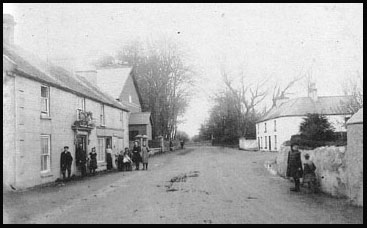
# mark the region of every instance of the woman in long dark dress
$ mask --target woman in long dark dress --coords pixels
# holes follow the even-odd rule
[[[97,155],[95,147],[93,147],[92,150],[93,151],[89,153],[90,159],[90,164],[89,169],[90,167],[90,172],[91,174],[95,174],[97,167],[98,169],[97,162]]]
[[[139,165],[142,160],[140,153],[141,152],[141,148],[138,143],[138,141],[135,141],[134,144],[134,146],[132,150],[132,160],[135,164],[136,168],[136,170],[139,170]]]
[[[288,159],[287,174],[288,177],[292,177],[295,183],[295,188],[291,188],[291,191],[299,192],[300,190],[300,178],[302,178],[303,174],[302,163],[301,158],[301,154],[299,150],[298,149],[298,144],[293,143],[291,146],[291,150],[288,155]]]
[[[106,150],[106,154],[107,166],[107,170],[112,170],[113,166],[112,161],[113,163],[112,154],[112,150],[110,144]]]

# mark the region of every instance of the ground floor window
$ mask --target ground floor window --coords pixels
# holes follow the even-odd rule
[[[261,149],[260,138],[259,136],[258,138],[258,145],[259,149]]]
[[[51,171],[51,161],[50,154],[51,156],[50,145],[50,135],[41,135],[41,171],[42,173]]]
[[[261,145],[260,147],[262,150],[263,146],[263,137],[261,137]]]
[[[267,136],[265,136],[265,149],[267,149]]]
[[[274,135],[274,149],[277,150],[277,137],[278,136]]]
[[[103,138],[98,138],[97,159],[98,162],[104,162],[105,160],[105,139]]]

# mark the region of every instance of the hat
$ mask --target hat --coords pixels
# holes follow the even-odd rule
[[[64,146],[64,149],[69,149],[69,147],[68,146]]]
[[[307,160],[310,156],[307,152],[304,156]]]

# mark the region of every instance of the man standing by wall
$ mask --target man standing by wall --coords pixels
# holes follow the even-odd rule
[[[67,146],[65,146],[64,149],[65,150],[61,153],[60,162],[61,171],[63,176],[63,180],[65,180],[66,176],[65,177],[66,171],[67,170],[68,172],[68,179],[70,179],[71,173],[71,167],[73,159],[73,158],[70,152],[68,151],[69,147]]]

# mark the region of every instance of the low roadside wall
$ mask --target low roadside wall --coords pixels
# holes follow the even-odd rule
[[[256,139],[252,139],[240,138],[239,141],[239,149],[244,150],[258,150],[259,148],[258,149],[258,144]]]
[[[317,178],[321,191],[332,195],[338,197],[348,197],[347,191],[348,187],[347,186],[346,157],[345,159],[346,147],[338,147],[332,146],[330,147],[323,147],[317,148],[313,150],[300,150],[301,152],[302,162],[304,162],[304,156],[307,152],[310,156],[310,160],[312,160],[317,167],[316,172]],[[279,175],[284,177],[286,176],[288,153],[291,147],[282,145],[276,159],[276,170]]]

